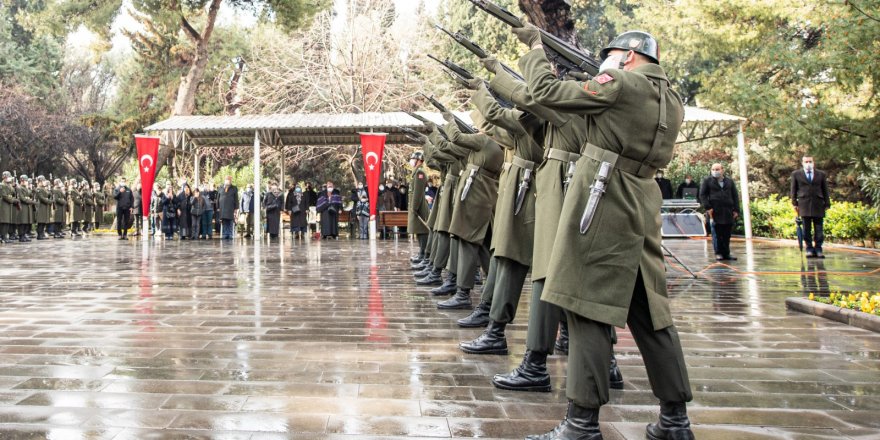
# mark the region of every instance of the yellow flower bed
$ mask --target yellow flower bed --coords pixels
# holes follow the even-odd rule
[[[843,308],[861,311],[863,312],[880,316],[880,292],[875,293],[863,292],[859,292],[846,294],[838,292],[832,293],[827,297],[818,297],[811,293],[808,295],[810,300]]]

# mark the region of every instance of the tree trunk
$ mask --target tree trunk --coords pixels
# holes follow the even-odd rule
[[[531,23],[540,28],[575,45],[576,47],[580,47],[576,33],[570,5],[564,0],[518,0],[520,8],[527,16]]]
[[[203,78],[209,59],[209,53],[208,48],[220,5],[223,0],[211,0],[204,29],[200,35],[190,24],[185,17],[181,16],[181,27],[184,32],[196,45],[196,52],[191,66],[186,76],[182,78],[172,110],[171,116],[187,116],[192,115],[195,109],[195,100],[198,88]],[[173,145],[160,145],[160,150],[157,157],[155,173],[158,174],[168,159],[173,149]]]

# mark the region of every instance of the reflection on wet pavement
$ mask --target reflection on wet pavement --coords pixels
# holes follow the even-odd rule
[[[553,428],[565,412],[565,356],[552,356],[547,362],[553,376],[553,393],[519,393],[493,389],[490,375],[515,368],[523,354],[528,295],[524,293],[517,321],[508,327],[510,356],[465,355],[457,349],[459,341],[473,338],[480,330],[459,329],[453,321],[468,312],[438,312],[427,290],[414,288],[408,261],[412,245],[406,241],[369,243],[348,241],[247,244],[212,242],[120,242],[107,238],[0,246],[0,438],[117,439],[182,438],[200,439],[521,437]],[[673,266],[669,278],[672,304],[696,396],[689,409],[699,439],[869,439],[880,435],[880,334],[785,310],[783,298],[813,292],[878,290],[880,255],[830,250],[826,260],[801,260],[796,248],[776,243],[732,243],[740,259],[729,267],[709,266],[712,256],[704,240],[667,241],[667,247],[702,276],[695,281]],[[623,330],[617,350],[626,385],[601,412],[602,427],[607,439],[643,439],[645,423],[656,419],[657,405],[633,339]]]

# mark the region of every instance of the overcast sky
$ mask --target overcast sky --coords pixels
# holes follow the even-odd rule
[[[114,22],[112,39],[113,47],[112,52],[122,52],[130,49],[130,41],[118,31],[122,29],[136,29],[138,24],[125,10],[130,4],[129,0],[125,0],[123,11]],[[255,17],[247,13],[234,10],[223,3],[218,16],[218,23],[222,25],[237,23],[247,26],[255,23]],[[71,34],[67,42],[76,52],[85,52],[96,39],[95,35],[83,28]],[[404,17],[414,14],[419,4],[419,0],[394,0],[399,15]],[[434,10],[441,0],[424,0],[428,10]],[[345,0],[334,0],[334,7],[338,8],[345,5]]]

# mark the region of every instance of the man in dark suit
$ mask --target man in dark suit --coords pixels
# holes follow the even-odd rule
[[[711,175],[704,180],[699,190],[700,201],[707,213],[714,228],[714,247],[716,260],[737,260],[730,253],[729,245],[732,228],[739,215],[739,199],[737,190],[733,181],[724,175],[722,164],[716,163],[711,166]]]
[[[824,171],[814,169],[814,162],[812,156],[803,156],[802,161],[802,168],[792,173],[790,197],[798,216],[803,219],[804,235],[808,258],[824,258],[822,251],[822,245],[824,240],[823,223],[825,212],[830,206],[830,200],[827,185],[827,177]]]
[[[670,180],[664,177],[664,174],[662,170],[658,170],[655,175],[655,180],[660,188],[662,199],[673,199],[673,192],[672,185]]]
[[[685,195],[684,192],[685,189],[694,189],[696,193],[696,199],[699,200],[699,185],[693,181],[691,174],[687,174],[684,181],[678,186],[675,194],[675,198],[679,199],[683,199]]]
[[[231,176],[227,176],[224,185],[219,192],[219,203],[218,205],[219,211],[218,215],[221,220],[221,231],[223,239],[231,240],[234,235],[234,222],[238,212],[239,204],[238,191],[237,187],[233,185]]]

